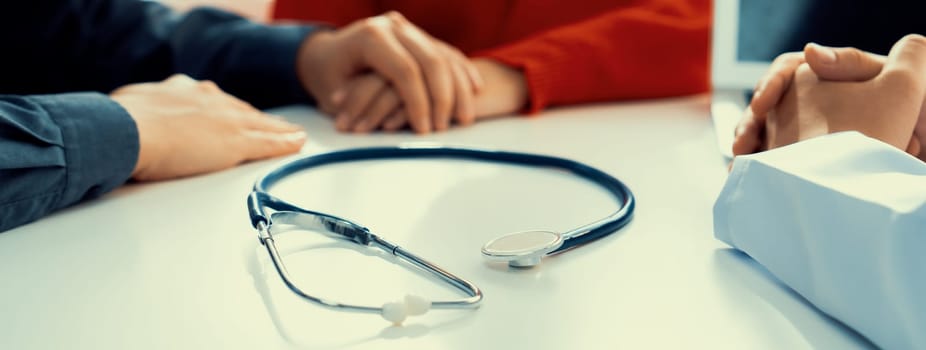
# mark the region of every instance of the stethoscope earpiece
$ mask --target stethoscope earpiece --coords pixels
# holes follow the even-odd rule
[[[537,230],[535,231],[525,231],[509,233],[488,242],[482,247],[482,253],[485,258],[492,261],[506,261],[510,267],[526,268],[538,265],[543,257],[560,248],[564,242],[563,235],[555,232]]]
[[[409,316],[415,316],[422,315],[428,312],[432,305],[431,301],[423,297],[409,294],[405,296],[402,300],[394,302],[386,303],[381,307],[381,314],[384,319],[391,322],[395,325],[401,325],[404,320]]]

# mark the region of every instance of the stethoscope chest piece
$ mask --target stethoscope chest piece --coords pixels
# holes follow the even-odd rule
[[[556,250],[563,245],[564,241],[563,237],[559,232],[539,231],[525,231],[510,233],[489,241],[483,246],[482,251],[483,256],[490,260],[497,261],[506,261],[511,267],[532,267],[539,264],[542,258],[546,255]]]

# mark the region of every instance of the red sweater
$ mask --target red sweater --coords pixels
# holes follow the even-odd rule
[[[425,31],[473,56],[488,57],[523,71],[528,85],[530,101],[528,112],[536,112],[550,105],[573,104],[587,102],[662,97],[697,93],[708,90],[708,64],[710,13],[710,0],[472,0],[450,1],[418,0],[277,0],[273,13],[275,19],[309,20],[325,22],[341,26],[362,18],[373,16],[395,9]]]

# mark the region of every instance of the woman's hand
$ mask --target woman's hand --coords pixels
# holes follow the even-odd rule
[[[398,99],[407,111],[409,121],[415,131],[421,133],[446,129],[452,114],[456,114],[458,119],[472,119],[471,107],[464,95],[471,96],[482,84],[482,80],[459,51],[435,39],[409,22],[396,11],[384,15],[361,20],[336,31],[317,33],[308,38],[300,50],[297,71],[307,90],[315,97],[324,112],[340,115],[341,125],[354,125],[353,120],[366,109],[384,87],[394,88]],[[382,80],[369,79],[356,84],[352,80],[370,72],[377,74]]]
[[[526,82],[522,72],[492,60],[486,59],[475,59],[468,62],[485,82],[483,87],[472,96],[465,91],[457,90],[456,98],[453,102],[454,108],[453,121],[462,126],[469,125],[478,119],[516,113],[526,105],[528,97]],[[386,131],[395,131],[408,126],[408,110],[403,108],[397,91],[388,85],[383,78],[375,74],[370,74],[353,79],[349,84],[348,97],[341,105],[346,112],[339,113],[335,119],[337,130],[362,133],[380,129]],[[466,79],[458,73],[454,79]],[[442,131],[447,127],[434,129]],[[466,83],[461,88],[466,89]]]
[[[368,132],[387,125],[398,125],[394,129],[404,126],[405,122],[398,123],[392,115],[400,107],[404,105],[398,91],[381,74],[369,73],[349,80],[344,89],[337,90],[334,97],[335,125],[338,130],[348,132]],[[456,49],[435,40],[434,43],[439,49],[449,64],[449,78],[452,84],[450,95],[432,97],[432,103],[435,107],[432,117],[432,129],[426,131],[442,131],[448,129],[452,121],[464,126],[470,124],[475,120],[474,96],[484,84],[481,76],[474,65]],[[406,116],[411,112],[406,110]]]

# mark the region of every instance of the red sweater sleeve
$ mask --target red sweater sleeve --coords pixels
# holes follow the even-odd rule
[[[519,41],[482,52],[475,55],[494,59],[523,71],[528,85],[530,102],[526,112],[535,113],[548,106],[599,101],[663,97],[696,93],[708,90],[708,60],[710,20],[710,0],[696,0],[692,1],[652,1],[638,6],[619,8],[577,23],[562,26],[531,36]]]
[[[318,21],[331,24],[337,27],[346,25],[356,20],[381,14],[375,5],[375,1],[367,0],[341,0],[333,1],[323,0],[315,1],[293,0],[275,0],[271,12],[271,16],[275,20]]]

